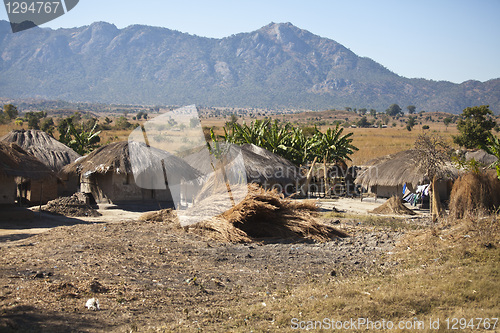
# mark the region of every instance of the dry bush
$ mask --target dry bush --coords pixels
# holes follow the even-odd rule
[[[470,172],[458,178],[454,184],[450,197],[450,217],[454,219],[461,219],[469,215],[487,215],[500,207],[500,182],[495,173],[488,170],[487,172],[478,174]]]
[[[383,204],[380,206],[371,211],[370,212],[370,213],[379,214],[389,214],[410,215],[416,215],[416,213],[412,210],[406,207],[400,197],[393,196]]]
[[[317,207],[314,203],[305,201],[298,202],[285,198],[275,190],[265,190],[255,184],[249,184],[247,197],[235,206],[222,214],[210,220],[189,226],[185,229],[219,241],[235,243],[242,242],[250,242],[255,239],[266,238],[303,238],[323,242],[335,237],[348,237],[345,233],[334,228],[320,223],[317,217]]]

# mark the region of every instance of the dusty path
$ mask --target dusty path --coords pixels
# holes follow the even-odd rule
[[[78,224],[101,223],[110,223],[126,221],[136,221],[142,213],[126,211],[121,209],[102,209],[98,211],[103,215],[99,217],[81,217],[75,218],[60,216],[42,212],[35,212],[27,216],[27,218],[19,217],[12,219],[0,218],[0,246],[6,242],[24,239],[60,226],[69,226]],[[36,207],[32,209],[36,210]]]

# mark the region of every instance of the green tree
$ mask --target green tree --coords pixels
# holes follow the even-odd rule
[[[235,114],[233,113],[230,115],[230,119],[228,123],[230,125],[237,123],[238,119],[238,116]]]
[[[401,107],[397,104],[393,104],[389,106],[389,107],[386,111],[386,112],[388,115],[393,117],[399,115],[402,111]]]
[[[461,118],[457,123],[457,128],[461,134],[453,137],[454,143],[459,145],[468,149],[477,148],[483,146],[491,135],[491,130],[496,126],[496,122],[493,119],[493,114],[488,105],[480,105],[482,106],[468,107],[462,111]]]
[[[356,123],[358,127],[366,128],[367,127],[371,126],[371,123],[367,120],[366,116],[364,116]]]
[[[414,105],[411,105],[407,106],[408,113],[410,114],[414,114],[416,111],[416,107]]]
[[[9,120],[15,119],[18,115],[18,111],[17,107],[12,104],[7,104],[3,106],[4,112],[4,113]]]
[[[443,119],[443,122],[446,128],[446,131],[450,123],[452,123],[453,119],[451,117],[447,117]]]
[[[48,117],[41,120],[40,125],[40,129],[45,132],[51,135],[52,137],[55,125],[54,121],[52,117]]]
[[[376,117],[377,113],[376,109],[370,109],[370,115],[374,117]]]
[[[67,134],[68,130],[69,124],[73,122],[73,118],[72,117],[68,117],[60,120],[57,125],[57,129],[59,133],[59,141],[67,145],[71,141],[71,137]]]
[[[408,131],[411,131],[412,129],[416,124],[416,118],[411,116],[410,116],[407,122],[407,126],[406,127]]]
[[[46,117],[48,113],[41,111],[39,112],[27,112],[25,116],[25,118],[27,121],[28,125],[28,129],[40,130],[40,120]]]
[[[125,116],[121,116],[116,120],[115,125],[115,129],[120,130],[126,130],[132,127],[133,125],[129,122]]]

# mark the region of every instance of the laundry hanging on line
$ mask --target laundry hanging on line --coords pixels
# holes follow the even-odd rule
[[[417,205],[419,201],[425,197],[429,196],[429,194],[430,184],[423,185],[417,186],[417,189],[415,193],[409,190],[409,189],[405,183],[403,187],[403,200],[415,206]]]

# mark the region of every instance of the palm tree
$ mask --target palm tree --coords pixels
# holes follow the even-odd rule
[[[352,144],[353,139],[350,137],[354,134],[352,132],[342,136],[343,130],[338,123],[334,129],[330,128],[323,134],[318,129],[316,134],[316,148],[318,155],[322,157],[325,162],[330,163],[343,162],[347,160],[351,161],[350,155],[359,149]]]

